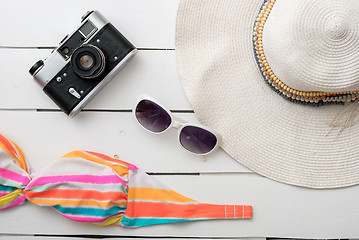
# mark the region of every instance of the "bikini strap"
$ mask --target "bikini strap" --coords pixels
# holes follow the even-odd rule
[[[252,206],[242,205],[222,205],[202,203],[182,195],[170,189],[152,177],[148,175],[141,169],[137,169],[129,172],[129,179],[128,192],[127,207],[125,215],[121,221],[121,225],[127,227],[138,227],[157,224],[161,224],[179,222],[185,222],[215,219],[244,219],[252,217]]]

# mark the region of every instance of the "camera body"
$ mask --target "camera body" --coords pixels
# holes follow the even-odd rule
[[[44,92],[69,116],[75,116],[115,75],[136,53],[137,49],[109,22],[97,11],[92,11],[86,13],[82,18],[82,23],[71,35],[67,35],[45,60],[41,60],[34,64],[29,71],[36,81],[42,87]]]

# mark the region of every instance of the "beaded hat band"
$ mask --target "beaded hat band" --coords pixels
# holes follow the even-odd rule
[[[178,8],[176,27],[176,56],[178,72],[187,97],[201,123],[218,131],[223,136],[222,149],[242,165],[259,174],[283,183],[312,188],[337,188],[359,184],[359,101],[355,101],[358,97],[359,81],[359,1],[355,0],[274,0],[181,0]],[[234,166],[232,171],[242,171]]]
[[[264,79],[269,85],[269,86],[284,98],[291,101],[307,105],[318,106],[328,104],[343,104],[347,101],[355,101],[359,96],[359,91],[328,92],[310,91],[302,91],[294,89],[287,85],[276,76],[267,60],[263,46],[262,35],[263,37],[263,30],[276,0],[265,0],[257,18],[254,26],[253,33],[253,43],[256,60],[259,68],[262,74]]]

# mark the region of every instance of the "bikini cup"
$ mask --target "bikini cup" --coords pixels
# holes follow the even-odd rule
[[[243,219],[252,217],[252,207],[243,205],[221,205],[201,203],[195,200],[186,197],[168,188],[132,164],[98,153],[87,151],[73,151],[53,162],[46,167],[32,173],[21,149],[12,141],[0,135],[0,211],[22,204],[27,200],[39,206],[51,207],[64,216],[74,221],[94,223],[100,225],[118,225],[126,227],[137,227],[158,224],[214,219]]]

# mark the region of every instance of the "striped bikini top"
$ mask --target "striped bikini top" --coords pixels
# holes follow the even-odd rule
[[[22,204],[27,200],[39,206],[51,207],[64,216],[74,221],[94,223],[100,225],[118,225],[126,227],[137,227],[149,225],[212,219],[239,219],[252,218],[252,207],[241,205],[221,205],[201,203],[186,197],[168,188],[132,164],[94,152],[84,151],[74,151],[67,154],[43,168],[33,173],[29,172],[29,165],[21,149],[12,141],[0,135],[0,211]]]

